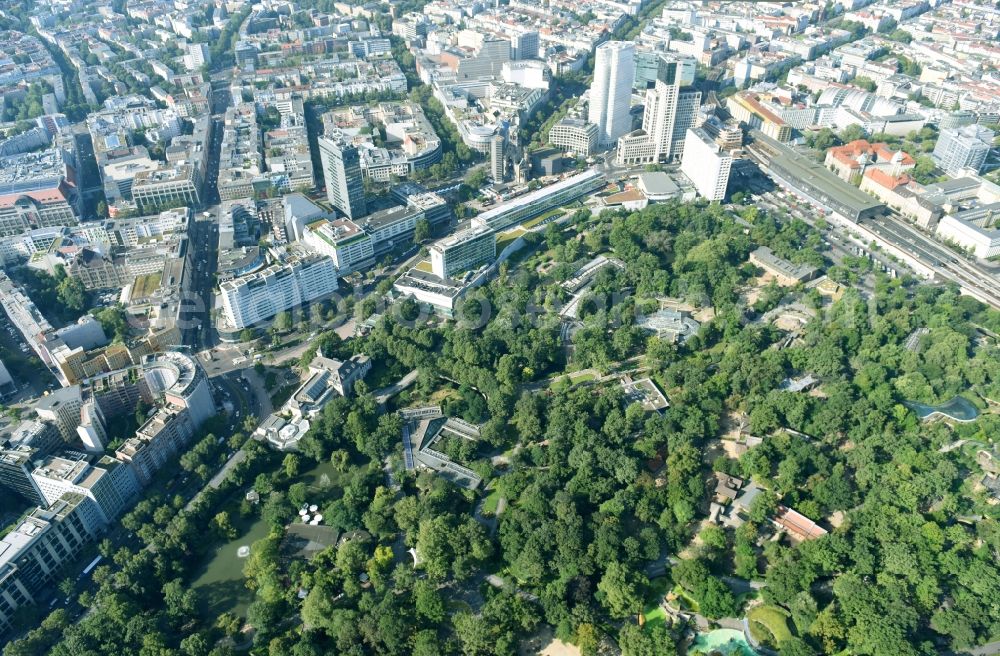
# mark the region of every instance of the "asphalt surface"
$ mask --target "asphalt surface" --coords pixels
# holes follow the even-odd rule
[[[211,346],[215,340],[211,322],[211,312],[213,305],[219,241],[218,228],[218,216],[220,200],[217,185],[223,127],[223,115],[229,105],[230,97],[228,91],[217,90],[212,92],[211,101],[213,111],[206,176],[201,193],[203,210],[197,211],[189,229],[189,265],[191,269],[188,289],[181,315],[184,344],[198,350]]]

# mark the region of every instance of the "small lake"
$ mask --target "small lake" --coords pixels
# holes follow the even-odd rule
[[[204,569],[198,578],[190,586],[197,591],[206,615],[212,617],[227,612],[233,612],[241,615],[245,614],[247,607],[253,600],[254,592],[246,587],[242,569],[247,559],[239,557],[238,552],[241,546],[249,546],[268,535],[268,524],[259,518],[244,526],[233,522],[241,530],[237,539],[219,546],[207,554]]]
[[[916,413],[921,420],[929,419],[936,414],[940,414],[959,422],[972,422],[979,416],[979,411],[974,404],[964,397],[956,396],[947,402],[936,406],[910,401],[903,401],[905,405]]]
[[[229,611],[243,616],[252,601],[255,593],[246,587],[242,569],[246,560],[237,554],[242,546],[248,547],[268,535],[268,524],[260,518],[245,522],[239,522],[233,509],[229,508],[234,525],[240,532],[236,539],[215,548],[205,555],[203,569],[190,586],[198,592],[206,616],[217,616]],[[324,488],[331,486],[337,479],[333,465],[327,460],[302,473],[297,479],[311,487]]]

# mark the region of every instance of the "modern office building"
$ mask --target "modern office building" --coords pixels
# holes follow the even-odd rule
[[[39,420],[52,422],[57,428],[63,439],[67,442],[74,442],[77,437],[77,427],[80,423],[82,403],[81,389],[78,385],[74,385],[56,390],[41,398],[36,402],[34,408]]]
[[[142,364],[142,373],[146,386],[151,394],[157,398],[161,396],[167,404],[179,409],[187,410],[196,429],[216,414],[215,403],[207,376],[196,359],[184,353],[169,351],[146,357]]]
[[[227,323],[226,329],[238,330],[258,324],[273,317],[278,313],[330,295],[337,289],[337,268],[330,258],[318,255],[311,255],[292,259],[286,263],[273,265],[261,271],[225,282],[220,287],[224,317]]]
[[[681,170],[695,186],[699,194],[710,201],[722,201],[725,197],[733,158],[701,128],[688,129],[681,164]]]
[[[646,50],[637,50],[635,54],[635,77],[633,87],[640,92],[653,87],[660,74],[661,61],[667,60],[678,64],[681,86],[687,86],[694,83],[697,63],[693,56],[678,56],[672,53]]]
[[[357,221],[358,225],[370,236],[375,256],[378,257],[400,245],[410,243],[414,233],[416,222],[424,218],[423,210],[414,205],[409,204],[405,206],[394,206],[373,212]]]
[[[188,162],[170,162],[154,171],[142,171],[134,176],[131,188],[132,199],[141,207],[155,207],[177,203],[189,205],[198,205],[200,201],[199,191],[200,179],[197,168]]]
[[[505,158],[504,151],[505,139],[503,135],[498,134],[491,137],[490,148],[490,174],[496,184],[504,181],[505,163]]]
[[[89,499],[94,503],[81,507],[86,524],[98,531],[118,517],[138,494],[139,490],[138,482],[129,466],[115,458],[105,457],[99,461],[100,466],[93,466],[80,454],[67,456],[51,456],[43,460],[32,472],[32,478],[50,506],[54,504],[66,493],[78,494]]]
[[[17,424],[6,427],[0,434],[0,445],[6,444],[10,448],[25,446],[35,450],[43,455],[50,453],[66,445],[58,429],[54,423],[35,419],[25,419]]]
[[[942,130],[932,153],[932,158],[939,167],[952,176],[957,176],[962,174],[964,170],[969,169],[977,173],[982,171],[991,148],[995,132],[979,124],[971,124],[962,127]]]
[[[16,494],[24,501],[32,505],[47,507],[48,503],[44,495],[32,476],[35,461],[41,458],[44,454],[37,449],[26,445],[19,445],[8,448],[0,449],[0,488]]]
[[[475,220],[470,225],[435,243],[429,247],[433,274],[441,278],[451,278],[455,274],[476,269],[484,264],[492,263],[496,257],[496,234],[490,227]]]
[[[657,75],[651,88],[646,90],[642,129],[622,137],[618,140],[618,163],[630,165],[673,160],[683,155],[684,143],[688,129],[694,127],[700,105],[701,95],[699,91],[683,86],[684,80],[680,61],[661,56],[657,61]]]
[[[511,36],[511,58],[514,60],[537,59],[539,55],[539,46],[540,48],[539,33],[536,31],[528,31]]]
[[[548,140],[551,145],[582,157],[588,157],[596,151],[598,143],[598,129],[596,125],[579,118],[571,118],[567,117],[558,121],[550,128]]]
[[[1000,255],[1000,230],[996,227],[1000,218],[1000,203],[995,203],[942,217],[936,228],[936,234],[942,239],[950,241],[965,249],[980,258],[992,258]]]
[[[653,90],[647,91],[646,100],[647,104],[644,112],[643,127],[652,138],[656,148],[656,156],[658,160],[671,161],[681,156],[688,128],[694,127],[700,105],[701,94],[698,90],[681,88],[678,84],[669,84],[658,80]]]
[[[318,141],[328,200],[337,209],[350,218],[355,219],[365,215],[367,211],[359,153],[356,147],[337,138],[333,135],[319,137]]]
[[[403,200],[408,209],[417,212],[422,212],[424,217],[433,228],[449,223],[455,215],[445,199],[437,193],[425,191],[406,195]]]
[[[81,554],[82,550],[94,540],[95,534],[85,522],[82,511],[93,502],[80,495],[66,494],[48,509],[37,508],[22,520],[15,529],[0,539],[0,635],[10,631],[17,608],[35,603],[37,595],[47,591],[63,575],[63,567]]]
[[[332,258],[339,276],[343,277],[374,264],[375,260],[372,238],[355,222],[345,218],[339,218],[334,220],[321,219],[306,226],[303,235],[303,243],[322,255]]]
[[[189,442],[195,431],[190,415],[186,410],[169,407],[164,407],[157,410],[136,433],[135,437],[128,439],[116,452],[116,459],[130,464],[137,480],[141,486],[147,485],[159,469],[172,458]]]
[[[476,217],[478,221],[497,231],[501,231],[513,225],[526,221],[551,209],[570,202],[595,191],[603,186],[605,182],[603,174],[596,170],[590,169],[524,195],[492,208]]]
[[[479,80],[500,75],[503,64],[511,60],[511,41],[507,38],[490,35],[474,31],[467,31],[459,36],[460,50],[449,49],[443,53],[444,58],[453,66],[459,80]]]
[[[470,275],[465,276],[461,279],[444,279],[429,272],[413,268],[394,282],[393,289],[402,296],[414,299],[419,305],[447,318],[454,318],[456,310],[464,297],[475,287]]]
[[[651,116],[649,120],[649,131],[654,140],[658,159],[669,161],[681,156],[688,128],[694,127],[700,105],[701,92],[693,89],[683,89],[675,85],[665,84],[658,81],[653,91],[647,93],[647,103],[652,102],[647,108],[647,113],[652,106]],[[644,114],[644,124],[646,119]]]
[[[588,114],[588,121],[598,126],[598,144],[605,146],[614,144],[618,138],[629,132],[631,128],[631,118],[630,114],[631,92],[635,72],[634,57],[635,49],[633,43],[620,41],[607,41],[596,48],[593,81],[590,90]]]

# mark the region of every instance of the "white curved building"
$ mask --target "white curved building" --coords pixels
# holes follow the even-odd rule
[[[194,358],[179,352],[166,352],[150,356],[142,363],[142,376],[152,396],[162,396],[168,404],[187,410],[195,427],[199,427],[203,422],[216,414],[214,401],[208,379],[204,371]]]
[[[901,105],[895,101],[860,89],[847,87],[828,87],[821,94],[816,104],[820,106],[846,107],[859,112],[863,112],[877,116],[891,116],[901,113],[903,109]]]

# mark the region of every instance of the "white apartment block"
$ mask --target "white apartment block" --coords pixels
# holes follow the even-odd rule
[[[133,200],[141,206],[160,206],[174,203],[199,204],[198,179],[195,168],[188,164],[180,164],[155,171],[143,171],[134,177],[131,190]]]
[[[330,295],[337,289],[337,269],[332,259],[317,255],[310,255],[281,264],[273,265],[261,271],[228,281],[221,285],[221,293],[224,315],[229,327],[238,330],[255,325],[273,317],[278,313]]]
[[[189,44],[186,49],[186,53],[183,59],[184,66],[189,71],[196,71],[206,64],[211,62],[211,58],[210,51],[206,43],[197,43],[195,44]]]
[[[32,478],[49,504],[54,504],[66,493],[78,494],[91,500],[95,507],[88,523],[94,526],[104,526],[119,516],[139,491],[138,482],[131,469],[124,463],[109,457],[103,457],[95,468],[84,459],[74,460],[63,457],[48,457],[32,473]]]
[[[37,597],[63,575],[63,567],[74,560],[95,537],[96,529],[88,524],[83,507],[92,507],[92,501],[76,495],[67,495],[49,509],[37,508],[19,522],[15,528],[0,540],[0,635],[13,627],[18,608],[35,602]]]
[[[711,201],[722,201],[725,197],[733,158],[726,152],[701,128],[688,129],[681,164],[681,170],[692,182],[700,195]]]
[[[473,221],[472,225],[434,243],[429,249],[433,274],[443,279],[449,278],[458,273],[473,270],[485,264],[492,263],[496,257],[496,233],[486,225]]]
[[[598,143],[598,129],[596,125],[577,118],[563,118],[551,127],[548,136],[549,143],[554,146],[576,154],[582,157],[588,157],[596,151]]]
[[[337,269],[338,275],[342,277],[374,263],[374,250],[371,237],[350,219],[340,218],[332,221],[322,219],[306,226],[302,241],[313,250],[332,259]]]
[[[181,448],[187,444],[193,435],[195,429],[188,410],[162,407],[136,432],[136,436],[128,439],[116,453],[116,458],[123,462],[129,463],[139,484],[144,486],[150,482],[155,474],[166,462],[177,454]]]

